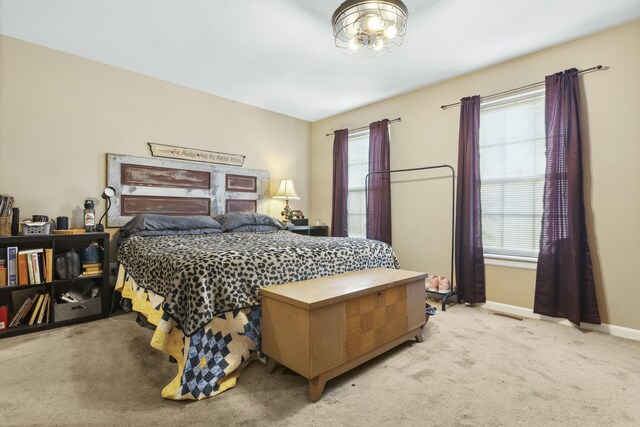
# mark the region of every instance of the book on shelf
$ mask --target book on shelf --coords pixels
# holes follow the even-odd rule
[[[9,327],[15,327],[19,326],[20,323],[23,318],[29,310],[31,308],[33,301],[31,298],[27,298],[23,303],[18,311],[14,315],[9,325]]]
[[[102,267],[102,263],[98,262],[99,263],[87,263],[82,265],[83,271],[83,276],[95,276],[102,275],[103,273]]]
[[[81,275],[81,277],[87,277],[100,276],[104,273],[103,272],[101,269],[100,271],[92,272],[86,272]]]
[[[7,264],[6,253],[7,253],[6,249],[2,248],[0,248],[0,286],[7,286]]]
[[[82,264],[82,268],[98,267],[102,267],[102,263],[100,262],[92,262],[88,263]]]
[[[45,250],[46,270],[45,279],[47,283],[51,283],[53,280],[53,249],[49,248],[46,248]]]
[[[18,321],[18,327],[20,324],[27,325],[31,315],[35,309],[39,294],[35,294],[31,299],[31,300],[30,304],[25,308],[25,310]]]
[[[8,272],[7,277],[7,282],[8,286],[15,286],[19,283],[17,277],[18,271],[17,260],[18,248],[14,246],[10,247],[7,247],[7,268]]]
[[[35,282],[33,265],[31,255],[30,253],[25,253],[25,258],[26,256],[28,270],[29,284],[34,284]]]
[[[33,284],[40,284],[41,282],[40,272],[40,268],[38,260],[38,254],[34,252],[35,253],[31,253],[31,260],[33,268],[33,275],[34,279]]]
[[[31,298],[27,298],[20,307],[17,312],[14,313],[9,324],[9,327],[14,327],[23,310],[24,310],[25,305],[30,299]]]
[[[0,331],[6,330],[8,327],[8,306],[0,306]]]
[[[42,323],[44,319],[45,312],[47,311],[49,302],[49,295],[50,294],[46,293],[43,300],[42,305],[39,311],[37,322],[37,324],[42,324]]]
[[[46,317],[45,323],[48,324],[50,320],[50,316],[51,308],[53,304],[53,298],[54,297],[50,296],[48,303],[46,307],[46,312],[45,319]]]
[[[46,282],[46,262],[44,254],[44,250],[42,253],[38,254],[38,258],[40,265],[41,278],[41,282]]]
[[[86,263],[88,264],[84,264],[81,266],[85,269],[101,269],[102,267],[102,263]]]
[[[89,270],[83,270],[82,276],[94,276],[101,275],[103,274],[103,270],[101,269],[93,269]]]
[[[25,311],[21,317],[19,321],[19,326],[20,324],[24,325],[28,325],[31,318],[36,308],[39,296],[39,294],[34,294],[36,295],[33,295],[31,299],[32,299],[30,306]]]
[[[18,252],[18,281],[19,285],[29,285],[29,278],[27,262],[27,254],[22,252]]]
[[[35,308],[32,310],[30,319],[28,323],[29,327],[33,325],[36,319],[44,298],[44,294],[38,294],[36,303],[35,304]]]
[[[47,282],[46,277],[47,269],[52,269],[52,264],[50,267],[46,261],[46,249],[41,248],[37,249],[23,250],[18,252],[18,276],[19,284],[29,285],[30,284],[41,284]]]
[[[38,254],[38,259],[40,270],[41,283],[45,283],[46,281],[45,276],[46,278],[46,263],[45,259],[44,248],[42,252]]]
[[[36,253],[36,257],[35,261],[38,263],[39,275],[40,283],[44,283],[46,282],[45,277],[46,273],[45,271],[46,265],[45,267],[44,253],[44,249],[40,252]]]

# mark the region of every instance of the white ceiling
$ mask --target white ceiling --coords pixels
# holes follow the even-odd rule
[[[372,58],[357,58],[346,55],[334,47],[330,21],[332,13],[343,0],[0,0],[0,33],[9,36],[291,116],[313,121],[339,113],[630,21],[640,17],[640,0],[404,0],[409,10],[408,30],[403,46],[388,55]]]

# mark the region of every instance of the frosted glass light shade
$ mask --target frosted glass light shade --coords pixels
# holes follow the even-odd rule
[[[293,180],[289,179],[282,179],[280,183],[279,187],[273,198],[279,199],[294,200],[300,200],[300,198],[295,190],[295,186]]]

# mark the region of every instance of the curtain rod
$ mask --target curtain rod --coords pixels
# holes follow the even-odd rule
[[[519,91],[537,86],[546,82],[544,81],[534,83],[530,84],[516,88],[485,96],[480,99],[486,99]],[[601,65],[596,66],[578,71],[579,74],[609,69]],[[440,108],[444,110],[450,107],[461,105],[461,101],[459,102],[453,103],[441,106]]]
[[[350,133],[352,131],[356,131],[368,129],[370,127],[368,126],[362,126],[362,127],[351,129],[349,129]],[[390,125],[391,123],[400,122],[401,120],[401,118],[399,116],[398,118],[390,120],[389,121]],[[332,133],[327,133],[326,136],[329,136],[334,135],[335,132],[330,132]]]

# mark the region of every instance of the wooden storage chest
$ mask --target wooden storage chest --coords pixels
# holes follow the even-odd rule
[[[421,328],[426,322],[424,273],[392,269],[375,268],[261,289],[263,301],[262,312],[263,352],[270,357],[269,371],[273,370],[278,362],[309,379],[309,399],[312,403],[318,400],[327,381],[409,339],[415,338],[422,343]]]

